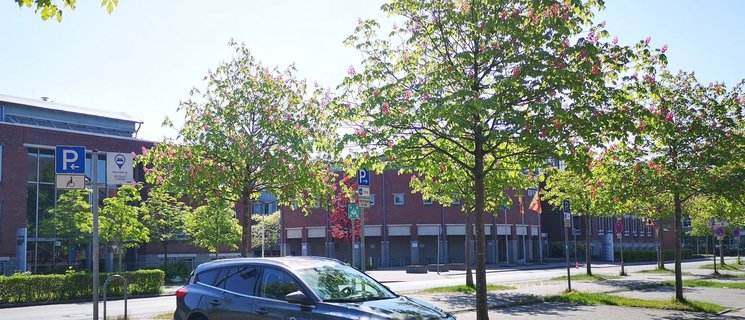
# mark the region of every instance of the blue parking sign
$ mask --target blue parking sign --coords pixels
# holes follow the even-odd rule
[[[368,169],[362,169],[358,170],[358,186],[369,186],[370,184],[370,177]]]
[[[55,172],[58,174],[85,174],[85,147],[81,146],[56,146],[55,153]]]

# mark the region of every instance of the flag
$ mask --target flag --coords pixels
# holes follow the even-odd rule
[[[519,206],[519,210],[521,214],[524,214],[525,210],[524,211],[523,197],[521,193],[520,196],[518,198]]]
[[[542,212],[542,209],[541,202],[539,194],[541,189],[537,189],[539,190],[536,190],[535,194],[528,208],[534,211],[535,211],[539,214],[543,213]]]

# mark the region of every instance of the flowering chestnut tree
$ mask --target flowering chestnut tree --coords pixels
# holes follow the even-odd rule
[[[495,205],[505,198],[501,187],[510,184],[510,177],[521,170],[541,167],[549,156],[567,158],[569,166],[586,161],[589,147],[624,134],[610,128],[624,128],[625,118],[613,108],[616,101],[627,97],[614,87],[623,81],[639,52],[647,52],[657,57],[643,41],[634,48],[620,46],[609,40],[603,24],[592,24],[593,13],[602,6],[599,1],[541,1],[515,0],[485,1],[395,0],[381,8],[404,21],[401,25],[394,25],[390,33],[379,35],[380,25],[375,21],[361,19],[356,31],[346,42],[363,52],[363,69],[359,72],[351,67],[342,86],[347,91],[343,103],[348,109],[348,122],[356,130],[346,138],[359,148],[358,161],[379,170],[389,164],[411,172],[436,173],[444,160],[456,175],[469,177],[463,181],[473,195],[475,225],[483,225],[485,212],[496,212],[488,205]],[[476,256],[477,318],[487,319],[484,229],[477,226]],[[486,194],[487,190],[500,190],[495,194]]]
[[[295,69],[291,66],[284,70],[264,68],[250,53],[246,46],[230,43],[237,55],[233,60],[223,63],[205,77],[207,84],[205,90],[193,89],[190,98],[180,104],[179,110],[185,114],[185,120],[177,139],[164,141],[137,158],[139,163],[145,164],[147,181],[160,185],[199,204],[212,200],[221,200],[234,205],[238,204],[239,217],[242,227],[241,252],[243,256],[251,256],[251,202],[257,200],[262,190],[278,197],[280,205],[288,205],[293,201],[302,208],[307,208],[316,193],[324,189],[323,176],[330,174],[323,160],[332,157],[334,150],[331,140],[336,131],[332,118],[333,112],[329,103],[330,95],[318,86],[310,93],[304,81],[296,79]]]
[[[742,158],[743,143],[742,118],[743,94],[740,86],[729,89],[722,83],[713,83],[707,86],[699,83],[693,73],[680,72],[675,74],[663,69],[658,78],[652,75],[643,75],[629,90],[645,98],[639,99],[649,107],[635,114],[637,132],[633,137],[634,149],[637,153],[639,162],[634,165],[635,182],[646,187],[651,192],[671,195],[673,208],[673,226],[675,234],[675,256],[676,300],[684,301],[682,286],[681,261],[681,222],[684,205],[696,196],[714,193],[729,187],[722,184],[717,175],[719,169],[725,168]]]

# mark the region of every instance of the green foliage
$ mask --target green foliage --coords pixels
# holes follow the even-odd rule
[[[727,264],[723,265],[717,264],[716,268],[722,270],[741,270],[745,269],[745,265],[737,264]],[[714,265],[712,264],[705,264],[707,265],[703,265],[699,268],[704,269],[714,269]]]
[[[657,261],[657,251],[653,250],[623,250],[624,262],[626,262]],[[675,255],[674,249],[663,249],[664,260],[670,260],[674,259]],[[681,255],[682,259],[691,259],[693,255],[692,249],[684,248],[681,251]],[[616,250],[614,254],[616,261],[620,261],[620,250]]]
[[[183,284],[186,279],[188,278],[192,271],[191,265],[184,261],[180,261],[176,263],[169,263],[165,265],[162,269],[166,276],[166,281],[169,283]]]
[[[20,274],[9,276],[0,276],[0,299],[0,305],[39,302],[53,302],[84,299],[89,299],[92,295],[92,274],[87,272],[69,272],[65,274],[53,275],[40,275]],[[128,289],[128,295],[142,295],[159,294],[162,290],[164,283],[164,273],[160,270],[138,270],[140,271],[118,273],[126,278],[129,284]],[[121,296],[125,292],[121,280],[111,280],[107,296]],[[100,273],[100,284],[103,285],[104,281],[114,273]],[[104,295],[101,289],[100,294]]]
[[[262,224],[264,224],[264,246],[266,250],[271,251],[271,250],[279,247],[280,235],[281,234],[280,227],[280,212],[278,211],[265,216],[258,214],[251,215],[254,227],[252,229],[252,248],[260,250],[262,243]]]
[[[26,7],[30,8],[34,7],[36,12],[40,13],[40,17],[45,21],[51,18],[55,18],[58,22],[62,22],[63,16],[63,8],[71,10],[75,10],[77,2],[77,0],[63,0],[59,1],[51,0],[14,0],[21,7]],[[110,15],[118,4],[119,0],[102,0],[101,7],[105,7]],[[63,3],[60,6],[59,2]]]
[[[682,285],[689,287],[698,287],[721,288],[745,289],[745,283],[741,282],[723,282],[703,280],[684,280]],[[667,286],[673,286],[675,281],[664,281],[663,284]]]
[[[716,313],[725,310],[724,307],[711,303],[689,300],[685,302],[657,300],[649,300],[621,297],[608,294],[595,293],[572,292],[560,295],[546,297],[544,301],[551,302],[559,302],[592,305],[610,305],[621,306],[650,308],[668,310],[693,311],[712,313]]]
[[[121,248],[131,248],[138,247],[141,243],[149,242],[149,231],[140,220],[139,211],[139,207],[134,204],[141,200],[138,188],[130,185],[123,185],[117,192],[117,196],[107,198],[103,200],[103,206],[100,211],[101,231],[101,238],[105,241],[116,241]]]
[[[186,216],[186,229],[188,233],[192,235],[194,244],[199,247],[205,248],[212,252],[217,253],[220,246],[226,246],[231,249],[237,249],[237,244],[241,238],[241,227],[238,221],[235,217],[235,212],[224,202],[216,201],[207,204],[209,205],[199,207]]]
[[[324,160],[332,159],[338,151],[334,136],[339,123],[332,121],[335,116],[330,93],[319,87],[309,90],[304,80],[298,80],[294,66],[284,69],[264,67],[244,46],[231,41],[230,45],[235,51],[237,57],[220,65],[206,76],[206,89],[192,89],[189,98],[181,103],[179,109],[186,117],[177,139],[164,141],[136,158],[138,162],[147,167],[146,178],[149,183],[161,185],[178,196],[184,196],[197,205],[212,201],[223,201],[232,206],[240,202],[242,230],[242,255],[249,256],[251,249],[251,203],[257,200],[262,191],[278,197],[280,205],[290,205],[293,201],[306,212],[317,199],[328,192],[329,163]]]
[[[153,187],[148,193],[148,199],[142,203],[141,207],[142,217],[142,221],[149,231],[149,235],[152,240],[162,243],[178,238],[182,237],[185,231],[184,220],[191,208],[182,202],[179,201],[161,187]]]
[[[85,190],[72,190],[60,193],[58,197],[56,207],[49,209],[51,219],[46,221],[52,225],[43,227],[50,227],[54,228],[54,233],[57,237],[72,243],[84,244],[90,242],[90,235],[92,231],[92,223],[91,206],[88,202],[88,197],[91,191],[87,189]]]

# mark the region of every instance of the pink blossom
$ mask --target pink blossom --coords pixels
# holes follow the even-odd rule
[[[661,53],[663,53],[663,54],[667,51],[668,47],[668,46],[666,43],[661,49]]]
[[[382,105],[382,111],[384,114],[388,114],[390,111],[390,107],[388,103],[386,102],[385,101]]]
[[[517,66],[515,66],[512,71],[513,76],[517,77],[518,76],[520,75],[520,68]]]
[[[644,41],[645,41],[645,44],[649,44],[651,41],[651,37],[647,36],[649,37],[646,37]]]
[[[358,18],[357,23],[358,21],[358,25],[362,25],[363,24],[363,20],[360,18]]]
[[[405,97],[404,95],[405,100],[410,100],[412,95],[410,90],[406,90],[405,93]]]
[[[134,160],[137,156],[138,155],[134,152],[131,152],[131,156]]]
[[[595,65],[593,65],[591,72],[594,76],[595,75],[599,73],[599,67],[596,63]]]
[[[292,119],[292,115],[289,113],[287,113],[286,116],[286,120],[289,121]]]
[[[145,155],[147,154],[148,149],[143,146],[144,147],[141,147],[142,154]]]
[[[162,184],[164,181],[164,180],[163,176],[157,176],[156,181],[158,184]]]
[[[379,95],[379,89],[377,88],[375,88],[373,92],[373,97],[377,98]]]
[[[618,38],[619,37],[615,36],[612,43],[615,45],[618,44]]]
[[[672,110],[668,112],[665,118],[666,123],[667,122],[671,122],[673,120],[674,116],[674,112]]]
[[[348,73],[350,76],[354,76],[356,73],[356,72],[353,66],[351,64],[348,69]]]

